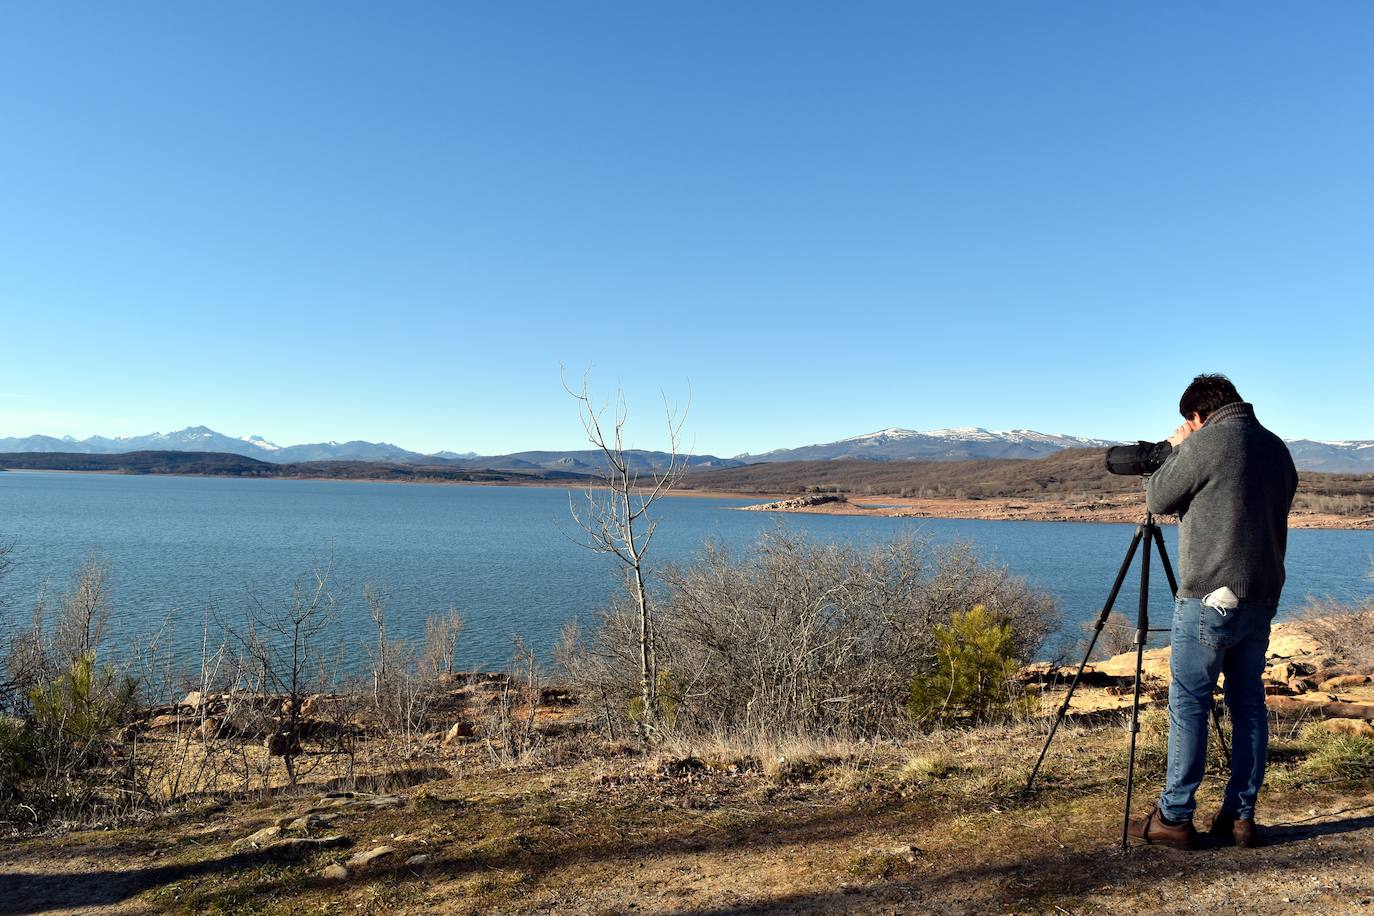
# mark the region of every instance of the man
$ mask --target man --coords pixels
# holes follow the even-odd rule
[[[1231,771],[1221,808],[1211,824],[1212,835],[1241,847],[1261,845],[1254,821],[1255,802],[1263,780],[1268,741],[1263,675],[1272,620],[1284,585],[1287,518],[1297,484],[1297,472],[1284,441],[1263,427],[1227,377],[1199,374],[1183,393],[1179,407],[1185,421],[1168,440],[1173,449],[1147,484],[1147,506],[1152,513],[1179,515],[1180,577],[1172,627],[1170,723],[1166,785],[1154,813],[1128,826],[1131,842],[1195,849],[1199,841],[1193,822],[1195,795],[1204,773],[1209,717],[1219,673],[1224,675],[1224,693],[1233,726]]]

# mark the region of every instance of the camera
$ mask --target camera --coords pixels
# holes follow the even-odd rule
[[[1124,475],[1149,476],[1161,466],[1174,449],[1168,441],[1153,443],[1142,440],[1134,444],[1113,446],[1107,449],[1105,462],[1107,470],[1112,474]]]

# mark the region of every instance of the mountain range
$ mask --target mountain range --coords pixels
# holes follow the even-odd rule
[[[115,438],[96,436],[80,440],[69,437],[36,436],[0,438],[0,453],[47,452],[110,454],[154,450],[230,453],[279,464],[321,461],[361,461],[484,469],[588,472],[601,469],[600,453],[592,450],[533,451],[487,456],[449,451],[423,454],[388,443],[357,440],[281,446],[256,435],[231,437],[201,425],[167,433]],[[878,462],[908,460],[947,461],[992,458],[1040,458],[1068,448],[1105,448],[1116,442],[1029,430],[990,431],[977,426],[920,432],[896,427],[832,442],[726,458],[695,454],[687,460],[690,469],[722,469],[763,462],[820,461],[856,458]],[[1295,462],[1300,469],[1341,473],[1374,473],[1374,440],[1334,441],[1288,440]],[[662,452],[636,450],[629,453],[633,470],[641,472],[665,466],[668,456]]]

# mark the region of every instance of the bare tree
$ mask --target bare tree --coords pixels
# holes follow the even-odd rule
[[[104,637],[109,619],[108,588],[108,566],[92,555],[85,560],[72,589],[61,596],[58,609],[59,615],[54,634],[54,646],[61,662],[71,662],[95,651]]]
[[[445,678],[451,679],[455,671],[455,660],[458,644],[465,622],[455,607],[450,607],[445,615],[428,617],[425,626],[425,639],[421,657],[422,676],[431,681],[437,682]]]
[[[363,586],[363,595],[370,617],[377,632],[377,640],[375,650],[371,649],[374,701],[380,708],[388,677],[387,666],[388,646],[386,634],[386,612],[389,595],[384,587],[368,579]]]
[[[675,486],[685,468],[685,456],[680,454],[681,435],[690,403],[679,413],[672,408],[665,394],[663,398],[668,436],[667,465],[651,469],[649,479],[642,482],[624,440],[628,409],[623,389],[617,392],[609,433],[603,422],[608,406],[597,406],[590,394],[588,377],[584,374],[580,389],[573,389],[564,377],[565,390],[578,401],[579,413],[589,443],[602,453],[605,465],[599,480],[585,490],[585,503],[580,509],[570,496],[570,511],[574,520],[586,535],[585,545],[594,551],[614,556],[621,564],[637,614],[642,738],[653,741],[659,726],[659,687],[654,608],[646,580],[644,561],[658,524],[650,515],[651,507]]]
[[[265,742],[269,755],[282,757],[291,785],[297,782],[296,758],[301,754],[303,707],[308,695],[321,692],[325,665],[322,649],[323,638],[333,625],[336,600],[331,590],[331,566],[316,570],[310,578],[302,578],[293,583],[291,600],[269,607],[250,594],[246,612],[246,631],[233,634],[248,656],[247,660],[263,689],[280,698],[279,714]]]

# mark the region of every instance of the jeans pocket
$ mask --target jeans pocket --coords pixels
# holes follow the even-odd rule
[[[1228,610],[1223,613],[1219,610],[1205,605],[1199,600],[1197,604],[1199,619],[1198,639],[1200,644],[1214,650],[1220,650],[1229,647],[1234,641],[1235,628],[1238,615],[1235,610]]]

